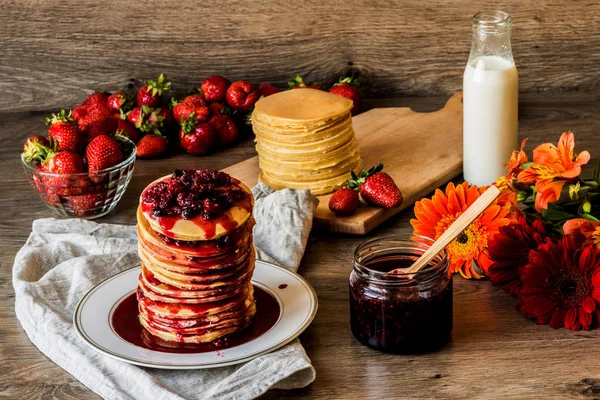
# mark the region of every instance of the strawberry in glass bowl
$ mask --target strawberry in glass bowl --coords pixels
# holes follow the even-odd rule
[[[45,204],[59,217],[80,217],[86,219],[94,219],[107,214],[115,207],[125,191],[132,176],[136,157],[136,145],[126,137],[119,135],[100,134],[83,146],[72,146],[67,149],[60,145],[59,133],[48,137],[34,136],[27,139],[21,158],[25,172],[32,186],[40,195]],[[69,130],[69,140],[77,141],[77,130],[65,125],[60,129]],[[84,134],[81,132],[83,142],[85,142]],[[64,124],[69,124],[68,119]]]

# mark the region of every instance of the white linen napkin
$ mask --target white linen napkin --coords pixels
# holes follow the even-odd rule
[[[16,256],[13,268],[13,280],[16,315],[31,341],[49,358],[99,395],[107,399],[250,399],[261,395],[271,388],[290,389],[305,387],[315,379],[315,371],[298,339],[283,348],[240,365],[204,370],[163,370],[140,367],[115,360],[94,351],[77,336],[72,320],[75,307],[84,294],[99,282],[139,263],[135,226],[103,224],[77,219],[60,220],[49,218],[34,221],[31,234],[26,243]],[[296,271],[303,255],[318,200],[306,190],[283,190],[275,192],[263,183],[252,189],[256,200],[254,212],[255,218],[254,239],[258,257]]]

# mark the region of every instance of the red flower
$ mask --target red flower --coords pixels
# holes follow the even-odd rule
[[[583,249],[578,248],[573,240],[564,235],[559,241],[548,239],[535,250],[529,252],[529,263],[523,269],[521,277],[522,286],[518,298],[519,309],[530,318],[535,318],[538,324],[549,324],[555,328],[565,327],[574,330],[584,329],[589,330],[595,315],[600,310],[596,303],[600,302],[600,250],[588,246]]]
[[[530,250],[536,250],[540,244],[542,244],[547,236],[546,231],[542,222],[536,219],[531,226],[528,224],[524,216],[518,216],[518,222],[499,228],[499,233],[495,235],[488,248],[489,258],[493,261],[488,270],[488,276],[493,285],[502,288],[512,295],[516,296],[521,288],[520,274],[522,270],[528,262],[528,257]]]

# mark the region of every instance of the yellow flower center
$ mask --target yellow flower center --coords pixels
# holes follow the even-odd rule
[[[485,227],[477,220],[476,220],[453,241],[446,248],[449,260],[451,264],[457,264],[469,260],[476,260],[482,252],[487,248],[488,242],[488,233]],[[458,216],[458,215],[452,217],[448,216],[441,220],[436,227],[437,237],[439,237]]]

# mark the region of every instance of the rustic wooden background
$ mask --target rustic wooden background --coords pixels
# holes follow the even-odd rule
[[[141,79],[149,79],[164,71],[175,83],[176,90],[182,92],[196,85],[209,74],[219,73],[231,78],[273,82],[281,86],[294,74],[301,74],[310,80],[325,82],[340,74],[351,72],[362,76],[368,97],[448,95],[460,90],[462,74],[470,46],[471,17],[476,11],[493,8],[503,9],[513,16],[513,46],[519,70],[522,91],[593,91],[598,89],[600,73],[600,1],[528,0],[504,1],[453,0],[424,1],[420,0],[355,0],[335,1],[307,0],[279,1],[265,0],[243,1],[195,0],[128,2],[109,0],[17,1],[3,0],[0,16],[0,42],[3,46],[0,61],[0,111],[44,111],[67,107],[79,102],[92,90],[116,90]]]

